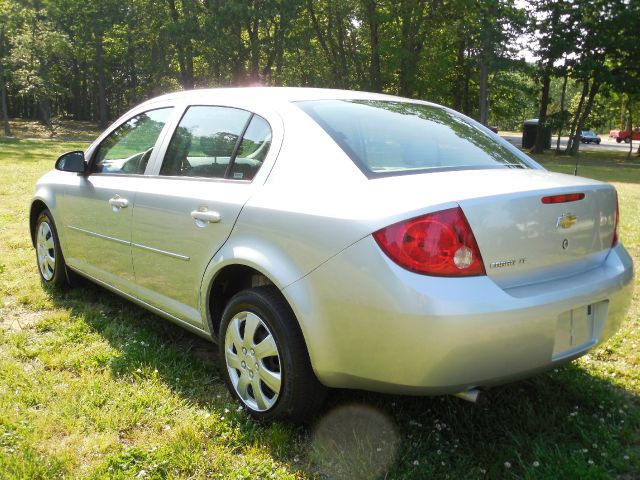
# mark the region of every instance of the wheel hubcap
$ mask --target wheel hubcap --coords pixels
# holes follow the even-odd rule
[[[53,234],[50,225],[45,221],[40,224],[37,234],[37,256],[39,268],[41,274],[46,281],[51,280],[53,277],[55,269],[55,248]]]
[[[266,411],[273,407],[280,393],[282,376],[281,372],[279,352],[274,338],[269,329],[259,316],[251,312],[244,311],[237,314],[231,319],[227,328],[225,339],[225,356],[226,364],[231,381],[235,390],[244,403],[254,411]]]

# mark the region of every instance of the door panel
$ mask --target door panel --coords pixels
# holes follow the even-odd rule
[[[119,288],[134,280],[130,250],[131,230],[131,222],[137,179],[132,177],[97,175],[87,177],[77,176],[77,183],[67,186],[64,199],[66,248],[65,259],[68,264]],[[125,208],[124,201],[128,203]]]
[[[158,140],[166,126],[173,107],[164,107],[142,112],[121,123],[108,134],[95,149],[88,167],[89,175],[78,175],[65,186],[64,207],[65,258],[68,264],[129,294],[133,290],[134,274],[131,253],[131,222],[137,188],[145,181],[144,172]]]
[[[138,297],[198,326],[203,326],[200,311],[200,287],[207,264],[228,238],[240,212],[256,185],[249,182],[260,168],[271,144],[271,129],[266,120],[245,110],[215,106],[191,106],[186,110],[169,143],[157,177],[148,178],[138,191],[133,217],[132,250]]]
[[[202,324],[199,308],[200,285],[208,262],[227,239],[242,207],[249,197],[252,189],[252,184],[168,178],[149,178],[138,192],[133,217],[132,253],[134,262],[137,291],[136,296],[198,326]],[[207,222],[206,215],[212,216]]]

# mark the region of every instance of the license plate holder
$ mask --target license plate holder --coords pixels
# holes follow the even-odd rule
[[[563,313],[558,317],[556,329],[554,348],[552,356],[552,360],[557,360],[571,355],[586,349],[596,343],[595,326],[595,320],[596,304],[591,304],[567,311]]]

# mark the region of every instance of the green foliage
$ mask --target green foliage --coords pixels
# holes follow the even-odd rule
[[[51,116],[108,122],[142,100],[176,89],[238,85],[272,85],[334,87],[377,91],[421,98],[441,103],[504,129],[519,129],[522,119],[538,115],[538,80],[551,76],[549,115],[554,126],[573,127],[567,116],[601,127],[619,123],[622,96],[640,90],[638,67],[638,3],[621,0],[534,0],[518,6],[507,0],[243,0],[222,2],[209,0],[131,0],[125,3],[114,0],[0,0],[0,82],[6,86],[9,116],[40,119],[48,123]],[[559,113],[560,91],[554,87],[565,74],[570,75],[564,113]],[[518,58],[524,42],[539,60],[537,67]],[[581,87],[586,81],[589,86],[584,95]],[[586,121],[593,110],[594,121]],[[610,87],[610,94],[598,93]]]

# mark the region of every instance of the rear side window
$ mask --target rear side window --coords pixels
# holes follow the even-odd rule
[[[211,106],[191,106],[184,114],[170,142],[160,171],[160,175],[217,178],[229,178],[239,180],[251,180],[260,167],[270,145],[271,129],[264,119],[247,111],[235,108]]]
[[[254,115],[242,139],[241,144],[231,168],[230,174],[230,178],[235,179],[249,180],[253,178],[262,164],[269,150],[271,143],[271,129],[268,123],[260,116]]]
[[[384,176],[431,171],[488,168],[530,168],[522,159],[489,136],[459,116],[439,107],[412,103],[372,100],[320,100],[296,102],[298,106],[315,120],[334,140],[368,177]]]

